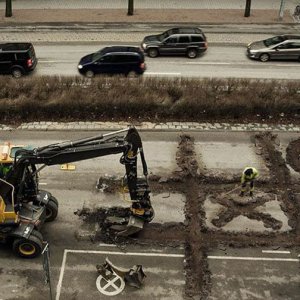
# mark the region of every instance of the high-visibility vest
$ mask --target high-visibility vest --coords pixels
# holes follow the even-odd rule
[[[244,182],[253,180],[259,176],[259,174],[256,168],[252,167],[246,167],[243,172],[241,179],[241,183],[245,183]],[[250,176],[245,174],[245,171],[249,169],[252,169],[252,174]]]

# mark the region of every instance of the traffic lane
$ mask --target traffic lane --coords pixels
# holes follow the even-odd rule
[[[185,57],[158,57],[153,59],[146,57],[147,70],[144,74],[145,77],[150,76],[173,77],[206,77],[211,78],[215,77],[232,78],[255,78],[278,79],[300,79],[300,65],[298,62],[274,61],[263,63],[259,61],[251,60],[246,56],[245,47],[225,47],[211,46],[207,52],[192,60]],[[35,46],[39,63],[33,75],[57,75],[72,76],[79,75],[77,68],[78,63],[81,57],[109,45],[108,44],[72,45],[50,44],[52,45],[41,45]]]
[[[145,76],[153,76],[158,75],[162,76],[199,77],[205,77],[212,78],[216,77],[231,78],[254,78],[277,79],[300,79],[300,65],[298,62],[290,61],[270,61],[265,63],[255,60],[249,59],[246,55],[245,47],[224,47],[212,46],[206,52],[195,59],[189,59],[185,57],[165,57],[163,56],[152,59],[147,57],[147,71],[145,72]]]
[[[210,299],[230,299],[234,300],[243,299],[270,299],[274,300],[287,299],[298,299],[299,293],[299,283],[300,279],[299,270],[299,248],[289,249],[282,249],[278,247],[273,249],[262,249],[256,248],[242,249],[224,248],[225,249],[211,251],[208,255],[209,268],[212,274],[211,277],[212,286]]]

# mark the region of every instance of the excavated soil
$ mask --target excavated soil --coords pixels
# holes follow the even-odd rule
[[[286,158],[288,163],[295,171],[300,172],[300,137],[299,139],[292,141],[287,148],[287,156]]]
[[[100,209],[96,211],[82,211],[78,214],[87,222],[98,223],[100,228],[94,239],[111,243],[122,244],[126,247],[126,243],[138,243],[146,246],[155,244],[176,247],[184,244],[186,257],[185,270],[186,277],[185,298],[190,299],[207,299],[211,288],[211,277],[207,257],[208,251],[212,249],[226,249],[226,247],[268,247],[275,249],[279,246],[283,247],[300,246],[300,232],[299,219],[300,213],[299,184],[293,183],[289,169],[279,150],[279,142],[276,136],[269,133],[262,133],[254,136],[255,145],[261,154],[270,173],[270,180],[257,187],[253,198],[247,197],[239,198],[239,178],[228,180],[228,178],[207,173],[198,164],[194,147],[194,140],[192,136],[184,134],[180,138],[176,159],[178,168],[166,178],[158,175],[153,175],[149,178],[151,190],[156,193],[167,192],[183,193],[186,198],[184,223],[167,223],[163,224],[153,223],[147,224],[142,231],[130,237],[119,239],[105,226],[105,218],[110,215],[128,216],[128,209],[120,208]],[[262,221],[265,227],[273,230],[270,231],[256,232],[247,231],[242,233],[222,230],[223,226],[239,215],[255,220]],[[275,232],[282,227],[282,222],[266,213],[262,213],[254,209],[276,199],[288,219],[288,223],[291,228],[289,232]],[[208,197],[211,202],[222,205],[224,209],[220,215],[212,220],[212,224],[218,229],[207,228],[204,208],[204,204]],[[291,142],[287,149],[287,161],[295,170],[299,172],[299,164],[298,160],[300,140]],[[100,181],[100,187],[105,187],[107,192],[116,191],[116,180]]]

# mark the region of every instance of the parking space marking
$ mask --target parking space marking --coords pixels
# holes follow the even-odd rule
[[[278,254],[289,254],[292,252],[288,251],[284,251],[270,250],[262,250],[262,253]]]
[[[99,251],[97,250],[79,250],[65,249],[64,251],[62,263],[60,273],[59,279],[56,290],[56,295],[55,300],[59,300],[60,298],[61,291],[63,278],[66,264],[67,256],[68,253],[77,253],[96,254],[106,254],[113,255],[134,256],[143,256],[164,257],[179,258],[183,258],[186,256],[183,254],[177,254],[157,253],[151,253],[123,252]]]
[[[283,258],[279,258],[261,257],[243,257],[225,256],[208,256],[208,259],[228,260],[240,260],[257,261],[271,261],[288,262],[299,262],[299,259]]]

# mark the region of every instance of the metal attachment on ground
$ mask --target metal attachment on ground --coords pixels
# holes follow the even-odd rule
[[[107,257],[104,264],[96,266],[99,275],[96,282],[96,285],[99,291],[103,294],[110,296],[116,295],[122,292],[126,284],[140,289],[146,276],[143,271],[142,265],[135,265],[128,269],[115,266]]]

